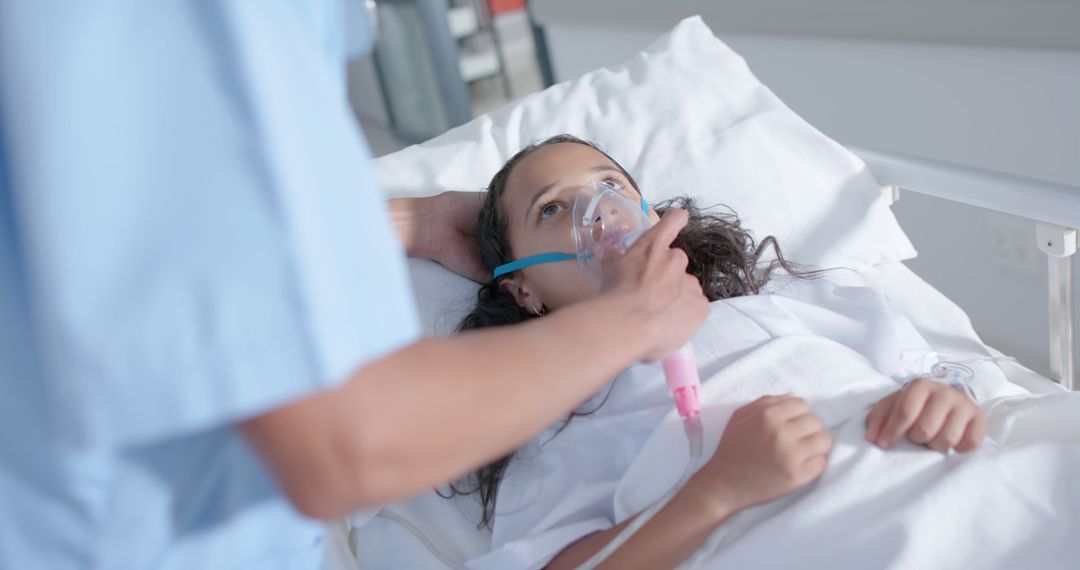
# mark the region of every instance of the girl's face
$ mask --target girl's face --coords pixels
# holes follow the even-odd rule
[[[558,143],[540,148],[527,156],[512,169],[506,181],[501,203],[508,225],[508,239],[514,259],[520,259],[536,254],[550,252],[574,253],[575,246],[572,234],[571,211],[575,197],[582,186],[590,182],[607,181],[635,203],[642,198],[619,166],[594,148],[578,143]],[[513,295],[520,306],[530,313],[545,309],[554,310],[589,298],[596,294],[595,287],[581,269],[576,259],[560,262],[539,264],[519,270],[501,281],[501,287]],[[648,216],[655,223],[659,218],[651,209]]]

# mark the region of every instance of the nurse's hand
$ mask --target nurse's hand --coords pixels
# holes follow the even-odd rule
[[[710,504],[720,516],[781,497],[813,481],[824,472],[833,443],[819,418],[813,414],[805,401],[792,395],[763,397],[735,411],[712,458],[694,477],[686,487],[698,490],[702,500]]]
[[[644,362],[657,361],[673,353],[693,338],[708,315],[708,301],[697,278],[687,273],[688,258],[684,251],[670,246],[688,220],[686,212],[676,207],[666,212],[661,221],[639,238],[625,254],[604,267],[601,299],[616,299],[622,301],[625,309],[643,320],[645,335],[645,352],[639,359]]]
[[[866,439],[884,449],[891,449],[903,435],[914,443],[944,452],[951,448],[959,452],[971,451],[981,443],[986,434],[987,420],[985,413],[964,393],[951,386],[921,377],[909,383],[903,388],[878,402],[868,415]]]
[[[430,197],[393,199],[388,202],[394,224],[408,256],[433,260],[461,275],[478,282],[490,281],[490,275],[483,269],[475,237],[475,229],[478,215],[484,196],[484,192],[446,192]]]

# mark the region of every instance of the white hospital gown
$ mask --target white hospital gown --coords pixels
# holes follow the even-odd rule
[[[620,480],[662,418],[673,408],[659,365],[637,365],[626,370],[577,410],[597,410],[590,415],[576,417],[564,427],[560,421],[518,451],[509,465],[498,492],[493,527],[492,551],[467,563],[470,568],[512,569],[541,568],[568,545],[591,533],[611,528],[615,523],[613,499]],[[774,338],[799,334],[819,335],[849,347],[866,357],[878,371],[899,381],[921,371],[933,358],[930,347],[907,319],[873,288],[839,286],[822,279],[805,281],[786,281],[774,287],[773,293],[712,302],[710,314],[693,343],[701,378],[705,381],[723,367]]]

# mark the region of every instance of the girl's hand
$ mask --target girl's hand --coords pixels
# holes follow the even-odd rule
[[[891,449],[905,433],[910,441],[944,453],[951,447],[960,453],[974,450],[986,436],[987,422],[985,413],[962,392],[950,386],[921,377],[909,383],[903,388],[878,402],[868,415],[866,439],[884,449]]]
[[[824,472],[833,443],[819,418],[813,414],[805,401],[792,395],[763,397],[737,410],[732,417],[712,458],[694,477],[690,482],[708,500],[712,500],[719,511],[739,510],[783,496],[813,481]]]

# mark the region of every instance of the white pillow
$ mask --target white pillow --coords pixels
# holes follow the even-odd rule
[[[743,59],[714,36],[700,17],[690,17],[623,65],[600,69],[523,98],[428,141],[376,160],[378,180],[390,196],[421,196],[448,190],[480,190],[511,155],[526,145],[563,132],[594,141],[633,174],[650,203],[681,194],[699,197],[702,205],[723,204],[732,207],[759,239],[770,234],[777,237],[788,259],[820,267],[844,266],[861,271],[880,262],[911,258],[916,254],[878,190],[877,184],[860,159],[803,121],[753,76]],[[420,291],[422,308],[427,291]]]
[[[594,141],[633,174],[649,202],[686,193],[700,198],[702,205],[724,204],[734,209],[759,238],[775,234],[789,260],[823,267],[844,266],[860,271],[881,262],[910,258],[916,253],[882,198],[873,178],[859,159],[800,119],[752,75],[743,59],[716,38],[699,17],[688,18],[623,65],[597,70],[519,100],[428,141],[376,160],[378,179],[390,197],[431,195],[446,190],[481,190],[510,156],[528,144],[559,133],[568,133]],[[420,314],[428,333],[448,334],[474,302],[476,285],[429,261],[409,260]],[[445,536],[445,518],[435,521],[427,510],[424,519],[411,522],[433,536]],[[429,496],[390,509],[402,515],[436,506]],[[407,551],[369,552],[368,564],[385,554],[400,567],[410,567]],[[461,517],[453,503],[445,501],[446,517]],[[427,553],[418,543],[415,552],[417,568]],[[472,547],[487,540],[485,532]]]

